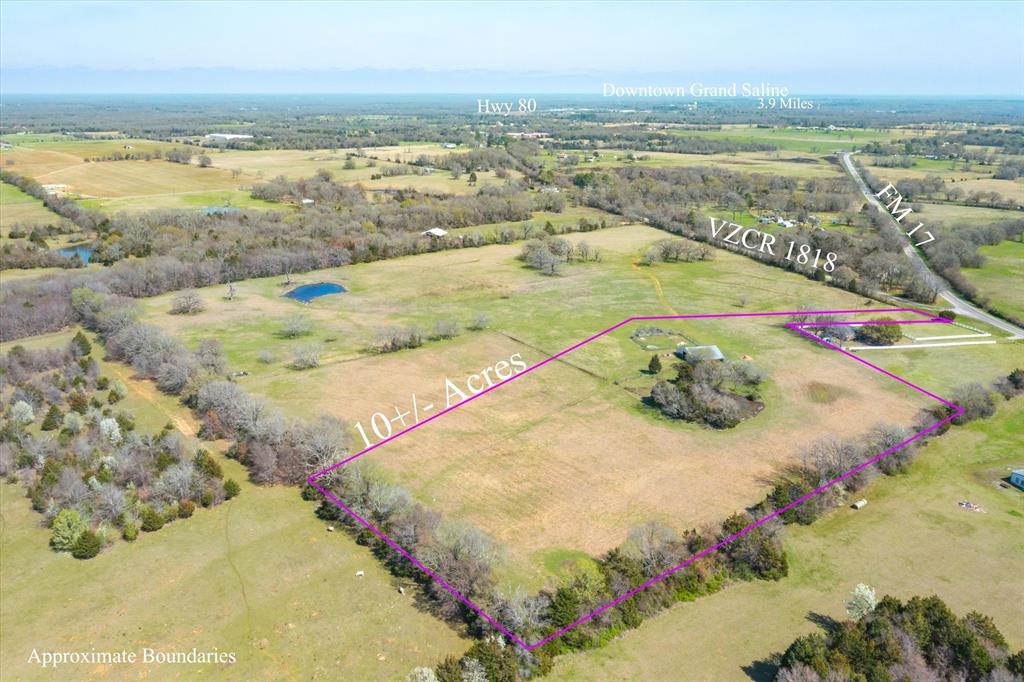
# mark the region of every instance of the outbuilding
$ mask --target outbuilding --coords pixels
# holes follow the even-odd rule
[[[443,229],[439,228],[432,228],[420,233],[425,236],[429,236],[435,238],[439,238],[443,237],[447,235],[447,231]]]
[[[684,344],[678,344],[676,350],[676,355],[682,359],[692,364],[697,362],[706,361],[725,361],[725,356],[716,345],[696,346],[687,346]]]
[[[1016,469],[1011,472],[1010,479],[1010,483],[1019,488],[1024,490],[1024,469]]]

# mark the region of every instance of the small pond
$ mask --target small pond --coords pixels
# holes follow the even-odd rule
[[[88,244],[79,244],[56,250],[59,256],[66,257],[72,257],[76,255],[81,259],[83,263],[88,264],[93,253],[93,248]]]
[[[300,286],[287,292],[285,296],[305,303],[315,298],[327,295],[345,292],[347,290],[342,286],[335,283],[318,283]]]

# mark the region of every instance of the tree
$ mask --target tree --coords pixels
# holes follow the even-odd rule
[[[651,357],[648,368],[648,372],[651,374],[659,374],[662,370],[662,364],[659,356],[656,354]]]
[[[309,335],[312,330],[312,324],[305,316],[295,314],[289,317],[285,322],[285,324],[280,333],[283,338],[295,338],[302,336]]]
[[[61,425],[63,416],[59,408],[55,405],[51,405],[42,422],[41,429],[45,431],[49,431],[56,430]]]
[[[19,400],[11,407],[11,418],[14,423],[21,425],[26,425],[34,422],[34,412],[32,407],[25,401]]]
[[[951,401],[955,404],[960,406],[964,410],[963,414],[954,419],[953,423],[960,425],[979,419],[990,417],[994,414],[996,409],[993,394],[978,383],[959,385],[952,390]]]
[[[877,600],[875,590],[866,584],[858,584],[853,590],[850,597],[847,601],[845,606],[847,612],[851,619],[856,620],[860,620],[870,613],[874,611],[878,603]]]
[[[212,161],[209,156],[205,155],[198,156],[198,166],[205,168],[212,166]]]
[[[91,344],[88,339],[82,331],[78,331],[72,340],[71,345],[73,352],[80,357],[89,355],[91,352]]]
[[[471,172],[468,177],[468,183],[471,184],[476,184],[478,180],[477,176],[475,172]]]
[[[322,349],[319,344],[306,344],[296,348],[294,352],[292,365],[293,369],[302,370],[319,367],[320,363],[320,356]]]
[[[406,682],[439,682],[438,678],[432,668],[420,666],[410,671],[406,678]]]
[[[71,553],[74,558],[84,560],[93,558],[99,553],[102,548],[102,541],[98,534],[87,528],[82,532],[72,548]]]
[[[99,429],[101,434],[110,444],[115,445],[119,444],[122,438],[120,426],[117,420],[113,418],[104,418],[99,423]]]
[[[173,297],[170,312],[172,314],[195,314],[205,309],[205,304],[196,291],[190,290],[178,293]]]
[[[51,526],[52,532],[50,544],[53,549],[59,551],[71,551],[81,535],[87,528],[87,524],[75,509],[62,509],[55,518]]]
[[[240,485],[233,479],[230,478],[225,481],[223,486],[226,498],[231,499],[237,496],[240,492]]]

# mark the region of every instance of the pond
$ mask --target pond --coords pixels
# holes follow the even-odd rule
[[[56,250],[59,256],[71,258],[76,255],[81,259],[83,263],[88,264],[93,253],[94,249],[88,244],[79,244]]]
[[[322,282],[322,283],[311,284],[300,286],[286,293],[285,296],[306,303],[315,298],[327,295],[345,292],[345,288],[339,284]]]

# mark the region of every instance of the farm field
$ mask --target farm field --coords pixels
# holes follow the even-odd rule
[[[5,239],[11,226],[19,223],[27,225],[43,225],[52,224],[59,221],[59,217],[47,209],[40,200],[23,192],[16,187],[5,183],[0,183],[0,229]]]
[[[33,177],[41,183],[66,185],[66,192],[90,197],[111,198],[169,194],[239,188],[239,180],[223,169],[213,167],[201,168],[195,165],[173,163],[163,160],[146,161],[110,161],[79,164]]]
[[[899,129],[881,130],[847,129],[834,131],[790,128],[763,128],[752,125],[735,125],[716,130],[672,129],[672,133],[680,136],[693,137],[704,137],[738,142],[772,144],[780,150],[825,154],[829,154],[837,150],[851,151],[870,141],[892,141],[906,136],[910,133],[921,134],[922,131]]]
[[[920,220],[953,225],[957,223],[964,223],[985,224],[1021,218],[1022,212],[1002,209],[967,206],[946,203],[920,202]]]
[[[914,179],[922,179],[929,176],[937,176],[946,181],[946,190],[959,189],[965,197],[973,192],[997,192],[1002,196],[1019,204],[1024,203],[1024,179],[1010,180],[995,179],[992,176],[997,166],[976,166],[974,170],[969,171],[949,168],[949,161],[921,160],[928,161],[933,165],[925,167],[901,168],[891,168],[867,164],[866,168],[878,178],[894,184],[901,180]],[[863,163],[867,163],[871,157],[866,155],[858,159]]]
[[[791,573],[781,581],[741,583],[692,603],[681,604],[620,637],[605,648],[558,658],[551,680],[588,680],[674,679],[683,682],[711,679],[772,680],[775,671],[763,662],[770,654],[784,650],[796,637],[813,631],[821,617],[844,618],[843,604],[853,586],[864,581],[879,593],[902,597],[936,594],[960,615],[975,610],[991,615],[1014,651],[1024,646],[1024,592],[1017,576],[1024,571],[1024,534],[1024,493],[1000,489],[992,483],[1023,463],[1015,448],[1024,425],[1024,407],[1020,398],[1001,406],[995,417],[954,430],[922,450],[908,475],[877,478],[864,492],[870,504],[859,512],[843,507],[809,527],[790,526],[784,541]],[[964,498],[982,506],[987,513],[971,513],[956,506]]]
[[[456,381],[518,351],[531,364],[632,314],[680,314],[767,310],[877,307],[856,296],[775,271],[738,256],[717,251],[715,261],[639,268],[632,265],[648,244],[665,234],[645,226],[625,226],[568,236],[573,241],[584,239],[604,252],[603,262],[569,265],[564,277],[546,278],[524,269],[515,258],[519,245],[442,252],[305,274],[292,285],[336,280],[349,291],[302,305],[283,297],[282,277],[236,283],[236,300],[225,301],[223,286],[200,290],[208,310],[186,318],[167,315],[170,295],[143,301],[147,318],[193,345],[206,335],[222,339],[231,369],[250,372],[238,381],[249,391],[265,396],[293,415],[311,418],[325,411],[368,427],[373,412],[408,408],[412,392],[438,405],[446,376]],[[762,442],[761,457],[736,455],[714,467],[688,470],[705,476],[725,465],[736,479],[736,491],[710,502],[697,497],[675,500],[667,489],[648,507],[621,508],[610,526],[595,524],[585,533],[567,533],[547,522],[544,535],[530,534],[531,519],[511,520],[513,506],[525,504],[554,520],[578,512],[558,509],[529,466],[506,506],[485,499],[503,479],[492,474],[507,467],[477,473],[470,498],[446,501],[442,495],[474,462],[468,451],[491,452],[511,463],[551,456],[547,449],[570,454],[569,462],[601,455],[588,445],[593,422],[616,423],[614,449],[626,450],[628,434],[642,430],[650,439],[648,453],[693,449],[698,428],[667,423],[641,408],[637,396],[626,391],[654,384],[640,373],[650,357],[633,342],[617,336],[581,350],[564,365],[549,366],[555,385],[544,390],[531,389],[527,376],[503,389],[522,391],[513,399],[490,396],[420,431],[422,454],[393,449],[397,480],[423,492],[425,502],[457,516],[465,515],[524,552],[510,558],[511,572],[528,583],[543,582],[548,557],[567,551],[596,553],[621,540],[629,526],[666,507],[687,526],[723,516],[751,502],[761,492],[756,481],[791,454],[789,442],[810,442],[832,427],[828,414],[858,415],[844,422],[866,431],[883,411],[894,420],[913,416],[897,399],[901,387],[883,382],[875,392],[870,371],[772,327],[750,332],[720,323],[682,323],[703,343],[717,343],[731,359],[747,355],[773,375],[765,390],[767,411],[733,430],[716,434],[725,453],[743,443]],[[1011,370],[1018,348],[1001,344],[985,348],[890,351],[867,357],[932,390],[947,390],[962,381],[953,367],[971,367],[972,376],[993,377]],[[478,311],[490,316],[489,329],[388,356],[367,351],[379,328],[395,324],[417,324],[428,331],[437,319],[457,319],[464,327]],[[298,373],[288,368],[293,347],[313,342],[322,345],[321,368]],[[313,320],[311,336],[286,341],[275,334],[295,312]],[[838,378],[825,383],[854,388],[832,392],[839,398],[814,405],[810,383],[821,383],[820,374]],[[451,440],[451,428],[471,447],[450,453],[451,461],[428,457]],[[769,433],[779,424],[802,435],[784,442]],[[510,403],[523,410],[511,423],[501,413]],[[494,404],[488,417],[473,417],[472,407]],[[755,282],[741,306],[737,284]],[[613,506],[626,501],[613,495],[602,503]],[[261,350],[271,353],[271,363],[258,360]],[[605,481],[611,490],[615,474],[614,466]]]
[[[1006,241],[997,245],[980,247],[979,251],[986,259],[981,268],[963,270],[964,274],[995,307],[1018,317],[1024,317],[1024,287],[1019,286],[1024,280],[1024,242]]]
[[[735,171],[755,173],[770,173],[802,178],[815,177],[834,177],[842,173],[839,167],[823,159],[801,153],[782,151],[760,152],[740,152],[721,154],[688,154],[654,151],[633,151],[614,149],[603,149],[599,151],[600,155],[595,161],[586,161],[587,152],[569,149],[554,149],[538,157],[549,167],[557,168],[560,154],[575,154],[580,157],[580,163],[570,169],[575,172],[620,167],[636,166],[658,168],[701,166],[719,166]],[[633,161],[626,158],[630,153],[637,157]]]

